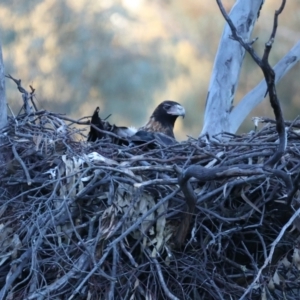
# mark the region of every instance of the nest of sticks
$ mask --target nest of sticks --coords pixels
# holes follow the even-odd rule
[[[76,140],[75,136],[81,133],[71,120],[61,115],[39,110],[33,114],[26,114],[10,119],[7,127],[0,133],[5,136],[5,143],[0,147],[6,161],[1,169],[0,190],[0,299],[238,299],[246,295],[244,299],[294,299],[300,297],[300,258],[298,185],[300,160],[300,121],[286,122],[288,144],[284,154],[274,168],[268,168],[263,165],[276,151],[278,134],[271,120],[259,119],[263,124],[259,130],[245,135],[223,135],[228,141],[190,139],[167,148],[156,144],[146,144],[133,147],[120,145],[108,137],[93,143]]]

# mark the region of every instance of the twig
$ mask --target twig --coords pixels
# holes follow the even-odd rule
[[[82,268],[86,264],[88,256],[89,256],[87,253],[83,253],[79,258],[70,271],[60,278],[53,283],[47,286],[48,287],[37,291],[26,298],[26,300],[40,299],[41,296],[45,296],[53,292],[58,290],[63,286],[70,280],[75,277],[77,273],[81,272]],[[74,297],[71,297],[67,299],[70,300]]]
[[[136,268],[138,267],[138,264],[137,263],[130,252],[128,252],[125,246],[123,241],[120,241],[121,248],[130,261],[132,265]]]
[[[118,257],[117,259],[118,254],[117,249],[117,244],[113,245],[113,254],[112,267],[111,276],[112,278],[116,278],[117,265]],[[110,283],[110,289],[108,294],[108,298],[109,300],[113,300],[114,299],[116,280],[112,280]]]
[[[254,287],[256,283],[259,279],[263,271],[271,261],[275,250],[275,248],[282,238],[288,227],[291,226],[294,221],[300,214],[300,207],[292,216],[289,220],[282,228],[280,231],[279,235],[277,237],[271,245],[271,248],[269,254],[265,260],[264,264],[263,265],[259,270],[256,276],[252,282],[248,287],[244,293],[240,298],[240,300],[244,300],[247,295]]]
[[[169,299],[176,300],[180,300],[176,296],[171,293],[166,284],[164,277],[162,273],[161,267],[156,258],[152,258],[152,259],[154,263],[158,274],[159,280],[166,295]],[[149,257],[150,256],[150,252],[148,252]]]
[[[29,259],[31,255],[31,249],[27,249],[27,251],[21,255],[21,257],[17,260],[12,262],[12,266],[14,265],[15,264],[19,264],[16,269],[14,269],[14,272],[10,272],[7,274],[10,276],[7,276],[5,284],[2,288],[0,292],[0,300],[4,300],[5,298],[5,296],[11,286],[16,279],[21,273],[26,265],[26,264]],[[13,267],[12,268],[11,266],[10,271],[14,268]]]
[[[6,77],[14,81],[17,85],[17,87],[19,91],[22,95],[22,97],[24,104],[24,109],[27,115],[30,115],[31,113],[32,112],[28,102],[29,98],[30,99],[34,106],[36,112],[37,110],[37,108],[33,100],[33,95],[35,90],[30,86],[31,88],[31,93],[28,93],[21,85],[21,81],[20,79],[18,80],[14,78],[9,74],[4,77]]]
[[[15,159],[19,162],[23,169],[27,180],[27,184],[30,186],[32,182],[29,172],[25,164],[21,158],[18,154],[14,145],[12,145],[12,149]]]

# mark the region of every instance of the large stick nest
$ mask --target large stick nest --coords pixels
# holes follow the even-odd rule
[[[298,191],[297,179],[300,162],[299,122],[287,123],[288,145],[283,156],[276,166],[276,171],[262,167],[264,162],[270,158],[276,150],[278,137],[275,126],[268,122],[259,131],[240,136],[227,136],[227,142],[190,139],[167,148],[155,144],[132,147],[119,145],[108,138],[93,143],[79,142],[73,137],[80,132],[72,124],[64,121],[61,115],[40,111],[31,117],[23,116],[9,120],[9,125],[2,130],[7,140],[0,150],[5,152],[6,162],[1,171],[0,226],[0,299],[239,299],[252,284],[246,299],[295,299],[300,297],[300,263],[298,221],[296,215]],[[196,206],[190,211],[190,202],[194,196],[197,201]]]

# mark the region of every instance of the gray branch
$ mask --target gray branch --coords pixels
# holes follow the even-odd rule
[[[230,114],[229,129],[225,130],[232,133],[236,132],[241,124],[252,110],[260,103],[263,101],[266,93],[267,87],[265,79],[263,79],[257,86],[244,97],[232,111]],[[299,60],[300,58],[300,41],[274,66],[275,76],[275,83],[278,83]]]

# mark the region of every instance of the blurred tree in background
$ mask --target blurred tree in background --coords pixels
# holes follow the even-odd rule
[[[96,106],[100,106],[103,118],[112,112],[111,122],[120,125],[132,125],[138,127],[145,123],[154,107],[163,100],[170,99],[180,102],[185,106],[187,112],[184,121],[179,120],[176,130],[177,137],[182,140],[187,135],[197,137],[201,130],[206,96],[212,67],[218,44],[225,22],[215,1],[209,0],[200,1],[194,0],[177,1],[159,0],[103,0],[99,1],[79,0],[28,0],[24,1],[10,0],[2,0],[0,5],[1,35],[6,72],[22,80],[24,87],[32,84],[37,90],[37,107],[65,113],[75,118],[91,115]],[[300,39],[300,1],[289,1],[281,17],[275,43],[269,60],[274,64]],[[296,117],[300,108],[298,79],[300,71],[299,64],[278,84],[278,95],[281,100],[285,118],[292,119]],[[254,47],[261,55],[272,28],[274,11],[281,2],[277,0],[270,0],[265,3],[253,35],[260,37]],[[235,101],[236,103],[264,77],[250,57],[246,57],[243,67],[239,87]],[[12,82],[7,81],[7,100],[16,113],[20,107],[21,98]],[[267,100],[254,111],[252,115],[274,116],[269,104]],[[245,131],[252,127],[249,116],[240,131]],[[231,0],[223,0],[224,5],[229,10],[235,1]]]

